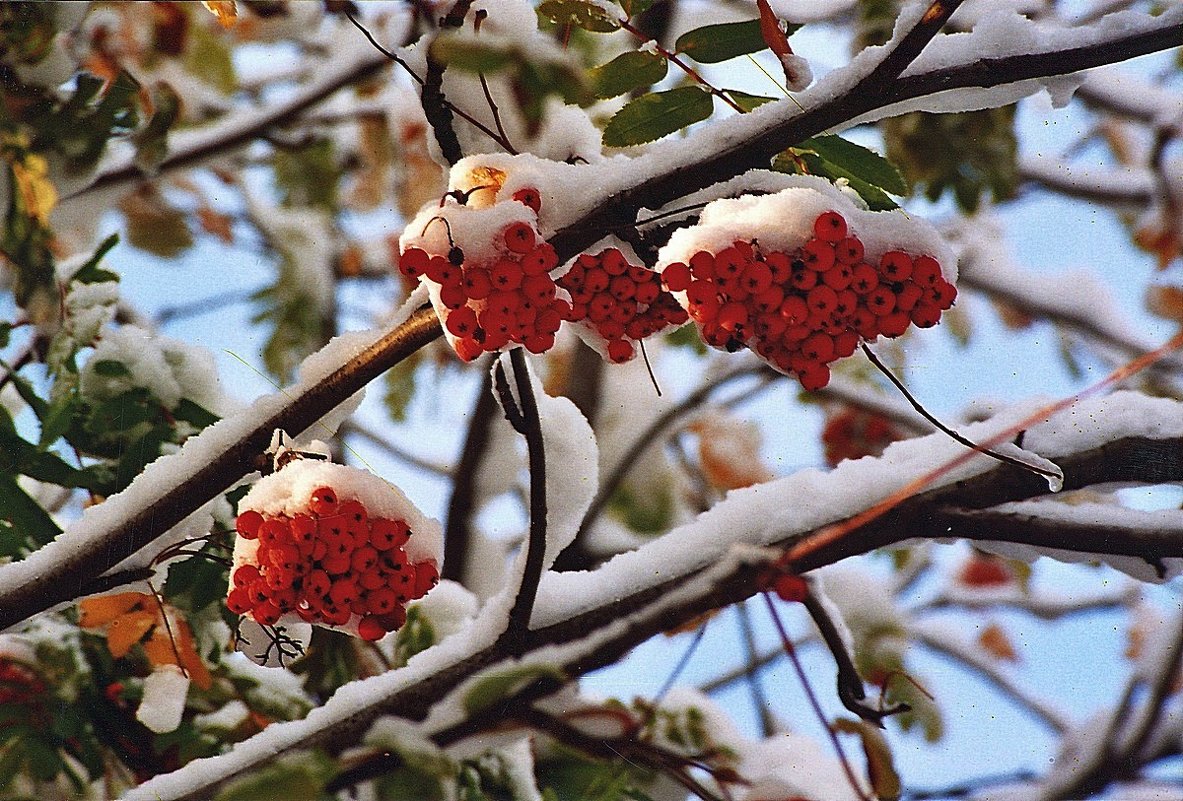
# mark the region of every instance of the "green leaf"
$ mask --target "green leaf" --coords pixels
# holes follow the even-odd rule
[[[185,600],[184,608],[189,611],[196,612],[216,602],[221,602],[227,592],[227,575],[224,567],[209,559],[197,555],[171,564],[168,569],[168,573],[163,590],[165,596],[174,603],[183,596]],[[208,545],[201,550],[210,550]]]
[[[675,46],[677,52],[688,56],[701,63],[716,63],[740,56],[761,51],[767,47],[761,32],[759,19],[745,21],[708,25],[688,31],[677,39]],[[791,34],[801,26],[790,25],[787,34]]]
[[[11,476],[0,476],[0,555],[17,557],[31,545],[41,545],[47,543],[60,533],[60,529],[40,506],[18,486],[15,478]]]
[[[342,172],[337,160],[333,144],[329,139],[322,139],[300,148],[276,151],[273,162],[276,184],[280,190],[282,205],[290,207],[310,206],[322,208],[331,213],[336,211],[338,196],[338,187]]]
[[[129,377],[131,374],[129,369],[122,362],[104,359],[93,362],[91,366],[97,375],[107,377]]]
[[[811,152],[803,152],[798,156],[804,161],[809,174],[820,176],[833,180],[845,179],[851,188],[855,190],[868,205],[870,209],[876,211],[891,210],[897,208],[898,204],[884,191],[818,155]]]
[[[118,275],[112,272],[100,269],[98,265],[105,256],[119,241],[119,234],[112,234],[102,241],[85,264],[71,276],[71,281],[86,284],[101,283],[111,281],[118,281]]]
[[[654,141],[692,124],[709,118],[713,110],[713,99],[709,93],[697,86],[686,86],[663,92],[646,94],[631,101],[610,119],[603,132],[604,144],[614,147],[622,147]]]
[[[186,422],[198,429],[203,429],[216,422],[221,418],[210,412],[188,398],[182,398],[176,408],[172,410],[172,415],[176,420]]]
[[[553,679],[562,682],[565,677],[562,671],[552,665],[524,665],[497,672],[479,679],[465,695],[463,701],[464,708],[469,715],[474,715],[492,706],[503,699],[518,692],[534,682],[543,679]]]
[[[650,86],[660,81],[666,76],[668,65],[665,59],[658,54],[646,51],[632,51],[621,54],[607,63],[591,70],[589,74],[595,96],[602,99],[611,98],[642,88]]]
[[[7,322],[0,322],[0,349],[6,348],[8,346],[12,328],[12,324]]]
[[[408,608],[406,622],[398,631],[395,642],[394,651],[400,664],[405,664],[412,656],[425,650],[435,644],[436,638],[434,629],[430,622],[423,614],[418,605]]]
[[[738,90],[727,89],[723,92],[740,107],[743,112],[749,112],[767,103],[775,102],[776,98],[749,94]]]
[[[202,25],[189,25],[187,29],[189,38],[189,43],[184,55],[184,66],[188,71],[225,94],[233,92],[237,87],[237,79],[230,50],[223,38],[213,33],[211,29]]]
[[[311,752],[280,759],[223,789],[216,797],[216,801],[256,801],[260,799],[283,799],[287,801],[321,801],[325,798],[324,787],[328,779],[335,772],[336,762],[320,752]]]
[[[572,25],[592,32],[605,33],[613,32],[619,28],[619,22],[598,5],[587,0],[547,0],[539,5],[537,12],[539,16],[561,26]]]
[[[516,52],[512,48],[497,47],[463,38],[451,36],[437,38],[431,45],[431,53],[433,57],[451,67],[474,73],[493,73],[515,63]]]
[[[655,0],[619,0],[620,5],[630,19],[643,13],[649,9],[654,4]]]
[[[383,398],[387,411],[392,421],[397,422],[405,422],[407,415],[407,410],[416,392],[416,371],[421,359],[419,351],[410,358],[404,360],[387,371],[385,378],[385,392]]]
[[[853,176],[893,194],[904,195],[909,191],[908,184],[898,169],[888,160],[874,151],[844,139],[836,135],[822,135],[801,142],[795,149],[815,152],[832,164]]]

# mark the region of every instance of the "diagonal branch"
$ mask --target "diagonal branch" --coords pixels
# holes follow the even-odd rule
[[[226,435],[225,446],[184,463],[197,466],[192,471],[169,474],[171,486],[153,492],[150,502],[134,481],[128,490],[107,500],[94,510],[113,522],[80,541],[76,536],[67,545],[64,537],[29,556],[25,561],[0,566],[0,631],[76,597],[94,580],[147,545],[255,468],[255,458],[269,446],[275,428],[301,433],[385,371],[441,334],[434,311],[426,309],[417,311],[318,382],[272,399],[271,410],[254,418],[223,421],[208,432],[192,439],[191,452],[219,436],[218,425]],[[156,474],[150,469],[140,478]],[[127,516],[118,517],[126,506]]]

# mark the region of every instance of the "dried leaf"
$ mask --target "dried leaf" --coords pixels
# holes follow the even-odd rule
[[[990,623],[981,633],[978,638],[979,645],[989,654],[1002,661],[1019,662],[1019,656],[1004,629],[996,623]]]
[[[196,214],[203,230],[226,244],[234,244],[234,237],[232,231],[233,218],[229,215],[218,212],[206,205],[202,205],[197,209]]]

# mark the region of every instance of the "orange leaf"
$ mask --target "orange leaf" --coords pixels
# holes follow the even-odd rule
[[[79,604],[80,613],[79,626],[83,628],[97,628],[103,626],[128,612],[146,599],[146,595],[136,592],[128,592],[112,595],[108,595],[84,599]]]
[[[107,641],[109,650],[113,657],[119,658],[127,654],[131,647],[140,641],[144,636],[158,621],[158,615],[151,612],[141,610],[127,613],[112,621],[108,629]]]
[[[217,18],[218,22],[225,28],[230,28],[235,26],[238,20],[236,4],[235,0],[216,0],[209,2],[202,2],[202,5]]]

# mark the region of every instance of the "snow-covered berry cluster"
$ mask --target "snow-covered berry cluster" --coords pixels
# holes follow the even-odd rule
[[[635,343],[668,327],[680,326],[688,320],[687,313],[670,293],[662,289],[660,277],[657,273],[638,265],[631,264],[618,248],[609,248],[597,254],[581,254],[567,272],[558,279],[558,285],[570,294],[571,302],[569,321],[582,323],[604,340],[603,351],[611,362],[621,363],[630,360],[636,355]]]
[[[406,619],[406,604],[425,595],[438,581],[438,528],[414,509],[399,490],[370,474],[350,467],[311,460],[297,460],[258,482],[241,502],[236,524],[238,534],[227,604],[232,613],[248,615],[261,625],[275,625],[291,613],[308,623],[341,628],[373,641],[402,626]]]
[[[793,187],[775,195],[712,202],[704,211],[700,224],[676,233],[661,255],[662,280],[682,300],[708,345],[734,352],[746,346],[783,373],[795,375],[806,390],[817,390],[829,383],[831,362],[852,355],[861,340],[874,341],[878,336],[899,337],[912,325],[923,328],[935,325],[957,296],[955,287],[942,269],[942,260],[952,260],[926,236],[910,244],[918,225],[911,220],[860,210],[838,192]],[[856,230],[855,222],[872,230],[872,248]]]
[[[450,244],[442,253],[416,246],[406,247],[399,258],[399,271],[405,276],[430,283],[433,301],[455,351],[465,361],[471,361],[482,353],[497,351],[511,344],[521,344],[534,353],[541,353],[553,346],[556,332],[570,313],[570,304],[556,296],[556,285],[549,273],[559,265],[553,247],[540,239],[534,226],[524,220],[511,221],[496,233],[495,239],[476,252],[462,248],[450,239],[451,225],[444,216],[431,218],[448,227]]]

